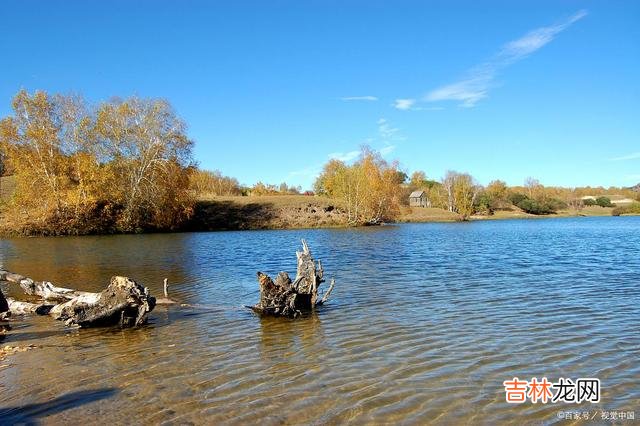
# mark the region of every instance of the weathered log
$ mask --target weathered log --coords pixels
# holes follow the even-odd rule
[[[14,274],[6,271],[0,271],[0,280],[16,283],[29,295],[42,297],[43,303],[32,303],[16,301],[12,299],[8,302],[9,312],[16,314],[34,313],[39,314],[49,314],[56,319],[64,321],[68,325],[76,325],[82,327],[118,325],[125,327],[141,325],[146,322],[148,313],[152,311],[156,303],[147,288],[126,277],[113,277],[108,287],[100,293],[91,293],[55,286],[49,282],[38,282],[18,274]],[[45,303],[52,300],[60,302],[59,304]]]
[[[58,287],[47,281],[37,282],[30,278],[17,274],[5,271],[0,271],[0,281],[5,281],[19,284],[20,286],[27,295],[38,296],[45,300],[60,301],[65,301],[70,300],[80,295],[88,293],[66,288]]]
[[[318,300],[318,289],[323,280],[324,272],[320,260],[316,265],[306,242],[302,240],[303,252],[296,252],[297,260],[297,274],[293,283],[286,272],[280,272],[274,281],[264,273],[258,271],[257,276],[260,288],[260,301],[250,309],[262,314],[295,317],[312,310],[315,306],[325,303],[335,283],[332,279],[331,285],[321,300]]]
[[[0,290],[0,320],[3,320],[7,318],[11,314],[8,302],[4,296],[1,289]]]
[[[68,288],[58,287],[47,281],[37,282],[29,278],[24,278],[18,283],[27,295],[38,296],[45,300],[62,302],[71,300],[79,296],[91,294],[86,292],[78,291]]]
[[[11,298],[7,298],[9,309],[11,315],[35,314],[40,315],[47,315],[50,311],[55,305],[46,303],[31,303],[27,302],[17,301]]]
[[[155,306],[155,298],[150,296],[147,288],[126,277],[114,276],[105,290],[100,293],[88,293],[76,297],[67,302],[54,306],[49,313],[56,319],[62,320],[68,325],[77,325],[81,327],[112,325],[117,324],[124,327],[143,325],[146,321],[148,313],[152,311]]]

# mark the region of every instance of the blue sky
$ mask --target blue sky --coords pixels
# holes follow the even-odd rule
[[[406,171],[424,170],[429,177],[439,179],[447,169],[469,172],[483,185],[498,177],[515,186],[531,175],[546,185],[580,186],[585,185],[626,186],[640,182],[640,2],[634,1],[298,1],[206,2],[184,1],[6,1],[0,9],[0,115],[9,114],[11,97],[20,89],[67,93],[80,92],[91,102],[132,95],[167,98],[189,125],[189,134],[196,142],[195,157],[203,168],[218,169],[246,184],[286,182],[308,188],[321,167],[331,156],[351,160],[362,143],[382,151],[388,160],[397,159]]]

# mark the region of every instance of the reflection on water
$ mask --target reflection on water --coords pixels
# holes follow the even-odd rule
[[[100,290],[114,274],[130,275],[159,295],[164,277],[169,277],[171,297],[192,307],[160,306],[150,315],[150,324],[136,330],[70,330],[46,317],[25,317],[13,322],[2,344],[35,344],[42,347],[7,358],[0,370],[0,411],[3,417],[55,424],[76,423],[91,416],[109,415],[114,423],[257,423],[271,424],[342,423],[486,423],[557,422],[556,411],[583,408],[546,404],[506,405],[501,381],[514,377],[599,377],[602,382],[602,402],[586,409],[639,411],[640,403],[640,298],[637,290],[640,274],[640,217],[504,221],[464,224],[422,224],[347,230],[275,231],[1,240],[0,262],[10,270],[86,290]],[[243,306],[257,301],[256,269],[274,275],[280,270],[295,271],[295,250],[303,236],[337,284],[332,301],[318,312],[297,320],[258,317]],[[3,290],[18,296],[20,292],[3,285]]]

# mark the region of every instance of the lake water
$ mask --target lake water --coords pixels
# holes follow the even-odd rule
[[[148,326],[137,329],[69,329],[45,316],[17,318],[0,345],[38,345],[35,349],[6,358],[0,370],[0,423],[23,421],[50,424],[91,422],[165,424],[425,424],[566,423],[558,418],[558,411],[634,411],[637,420],[640,413],[640,217],[519,220],[445,224],[416,224],[344,230],[259,231],[98,237],[17,239],[0,241],[1,260],[7,270],[84,290],[100,291],[114,274],[131,276],[160,296],[164,276],[169,279],[171,297],[193,307],[159,306],[150,314]],[[336,277],[336,286],[330,303],[309,317],[295,320],[259,317],[243,307],[258,301],[256,270],[274,275],[282,269],[295,274],[295,252],[305,237],[315,258],[323,261],[327,277]],[[503,381],[516,376],[523,380],[592,377],[601,379],[601,402],[596,404],[506,404]],[[3,291],[19,296],[16,289],[3,284]]]

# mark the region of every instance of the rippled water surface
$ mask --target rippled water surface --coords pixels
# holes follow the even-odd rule
[[[421,224],[347,230],[270,231],[1,240],[1,260],[5,268],[38,279],[87,290],[100,291],[114,274],[131,276],[160,295],[163,277],[170,278],[170,296],[193,307],[160,306],[150,314],[149,325],[139,329],[70,330],[46,317],[17,318],[0,345],[38,345],[33,350],[8,357],[0,368],[0,422],[39,421],[49,424],[76,423],[101,417],[111,423],[280,424],[368,424],[555,423],[558,410],[625,410],[640,415],[640,217],[492,221],[463,224]],[[275,275],[280,269],[295,273],[295,254],[300,238],[306,238],[315,257],[322,260],[327,274],[338,282],[330,303],[312,316],[296,320],[261,318],[241,306],[257,302],[256,270]],[[502,381],[512,378],[598,377],[602,383],[601,403],[592,405],[506,404]],[[19,297],[17,290],[3,283],[3,290]]]

